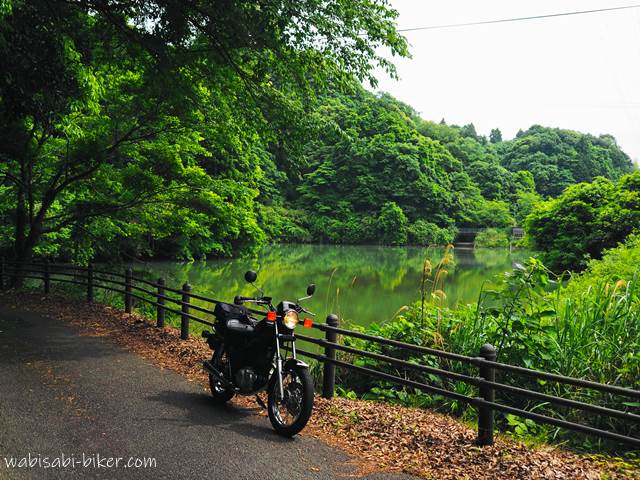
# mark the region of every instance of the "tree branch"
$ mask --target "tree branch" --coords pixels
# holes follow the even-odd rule
[[[50,233],[58,231],[68,225],[91,218],[114,213],[125,210],[154,201],[159,193],[166,193],[172,191],[178,191],[187,188],[191,191],[197,191],[202,189],[188,187],[185,185],[172,188],[164,188],[143,194],[131,200],[122,203],[109,205],[99,209],[91,210],[85,210],[81,213],[63,214],[53,216],[44,219],[44,223],[48,223],[58,220],[62,220],[55,225],[42,230],[43,233]],[[175,204],[172,202],[164,202],[170,204]]]

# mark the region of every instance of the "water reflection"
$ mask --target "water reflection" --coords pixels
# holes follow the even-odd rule
[[[256,259],[220,259],[184,264],[173,262],[152,262],[133,265],[135,273],[153,279],[164,277],[168,285],[177,287],[188,281],[192,286],[194,293],[231,301],[234,295],[252,295],[255,291],[243,278],[245,270],[253,269],[258,272],[258,284],[263,286],[266,293],[278,300],[283,298],[291,300],[303,296],[309,283],[317,283],[316,296],[305,304],[322,318],[333,311],[349,322],[362,324],[389,319],[402,307],[419,299],[419,289],[423,260],[428,256],[434,264],[442,257],[443,249],[402,248],[374,246],[277,245],[266,247]],[[521,261],[527,256],[525,252],[510,253],[505,250],[455,250],[455,266],[451,267],[445,283],[448,305],[475,301],[484,281],[512,267],[513,262]]]

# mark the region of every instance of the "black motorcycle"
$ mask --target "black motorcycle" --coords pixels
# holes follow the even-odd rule
[[[277,434],[290,437],[301,431],[307,423],[312,411],[314,398],[314,386],[307,365],[296,357],[294,329],[299,322],[301,313],[313,314],[302,307],[300,302],[311,297],[315,291],[315,284],[308,285],[307,296],[293,302],[283,301],[273,308],[272,298],[264,296],[264,292],[254,285],[258,274],[249,270],[245,275],[245,280],[253,285],[260,294],[256,297],[235,296],[233,304],[219,302],[214,309],[216,321],[212,332],[202,333],[213,352],[211,360],[204,362],[204,369],[209,375],[209,383],[213,398],[220,403],[228,402],[234,395],[255,395],[259,403],[268,410],[269,418]],[[257,393],[267,389],[268,405],[264,405]],[[246,302],[267,309],[263,311],[245,307]],[[255,315],[264,316],[262,320],[255,319]]]

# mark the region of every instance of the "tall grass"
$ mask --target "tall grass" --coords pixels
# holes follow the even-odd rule
[[[387,323],[370,325],[367,330],[374,334],[473,356],[477,355],[482,344],[489,342],[498,347],[498,359],[502,362],[599,382],[633,388],[640,388],[640,266],[617,268],[617,264],[640,251],[639,241],[626,254],[616,249],[581,275],[557,277],[534,258],[499,277],[483,289],[476,304],[450,309],[432,301],[422,292],[420,300],[401,315]],[[640,406],[624,398],[555,383],[501,374],[499,381],[563,397],[640,413]],[[365,396],[409,403],[434,406],[465,415],[475,414],[464,406],[445,399],[407,391],[383,382],[374,382],[353,375],[347,385]],[[559,417],[613,430],[626,434],[638,435],[638,427],[618,421],[603,420],[583,413],[529,401],[521,397],[498,392],[499,399],[512,405]],[[421,363],[472,375],[478,375],[474,367],[429,356],[422,356],[397,349],[385,348],[384,353]],[[523,422],[510,416],[502,420],[506,428],[527,435],[533,434],[576,439],[566,432]],[[404,375],[468,395],[475,395],[474,387],[435,377],[426,379],[415,373],[405,371]],[[344,339],[360,347],[375,351],[381,347],[366,342]],[[379,368],[395,369],[368,360],[355,360]],[[445,290],[440,282],[438,289]]]

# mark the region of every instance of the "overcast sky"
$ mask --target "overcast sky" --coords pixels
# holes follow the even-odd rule
[[[404,33],[410,44],[412,59],[395,60],[400,78],[397,82],[380,73],[378,89],[388,92],[418,110],[423,118],[462,125],[473,122],[479,133],[487,135],[491,128],[499,127],[505,138],[512,138],[520,128],[525,129],[534,124],[571,129],[594,134],[609,133],[615,136],[622,148],[638,163],[640,156],[640,8],[634,9],[508,23],[411,32]],[[489,20],[639,4],[636,0],[390,0],[399,13],[398,27],[405,28]]]

